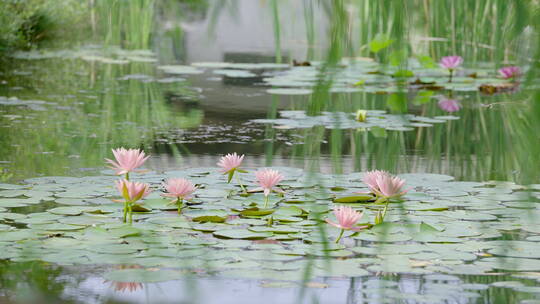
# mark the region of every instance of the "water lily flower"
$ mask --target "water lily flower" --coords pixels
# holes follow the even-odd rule
[[[462,63],[464,59],[460,56],[446,56],[441,59],[439,64],[441,67],[449,70],[449,82],[452,82],[453,71],[459,67]]]
[[[126,149],[122,147],[118,149],[111,149],[115,157],[115,161],[108,159],[105,160],[110,164],[112,169],[114,169],[116,174],[119,175],[126,174],[126,179],[129,180],[129,173],[135,169],[143,165],[145,161],[150,157],[146,156],[144,151],[137,149]]]
[[[451,69],[455,69],[461,65],[463,61],[463,58],[460,56],[446,56],[441,58],[440,63],[439,63],[442,68]]]
[[[356,120],[359,122],[365,122],[365,121],[367,117],[367,111],[365,110],[358,110],[356,113]]]
[[[508,66],[506,67],[500,68],[498,71],[501,76],[505,79],[514,79],[518,77],[521,73],[521,71],[519,67],[515,66]]]
[[[131,182],[125,179],[115,182],[116,187],[119,192],[125,200],[124,207],[124,222],[126,222],[126,217],[129,213],[129,222],[132,223],[132,208],[134,203],[139,200],[147,196],[151,191],[148,184],[137,182]]]
[[[450,113],[458,111],[461,109],[461,104],[458,100],[452,99],[443,99],[438,102],[439,108],[445,111]]]
[[[167,180],[164,185],[167,192],[161,195],[174,198],[173,202],[175,202],[178,208],[178,213],[180,214],[184,199],[190,199],[192,194],[197,188],[189,181],[185,179],[181,178],[173,178]]]
[[[238,168],[241,166],[244,156],[244,155],[239,156],[235,151],[234,153],[223,156],[217,164],[221,169],[220,171],[224,174],[228,174],[228,183],[230,183],[236,171],[243,173],[247,173],[248,172]],[[246,192],[246,190],[241,181],[238,175],[237,176],[238,182],[243,191]]]
[[[275,170],[269,169],[265,169],[256,172],[255,175],[258,183],[262,189],[264,193],[265,197],[265,209],[268,203],[268,197],[273,189],[278,183],[284,179],[284,176]]]
[[[369,187],[371,191],[375,193],[379,190],[377,182],[378,177],[384,175],[389,175],[389,173],[385,171],[381,170],[373,170],[365,173],[362,180]]]
[[[393,198],[397,198],[402,196],[408,192],[408,190],[402,190],[402,189],[406,181],[396,176],[386,175],[379,175],[376,180],[378,188],[376,194],[383,197],[387,199]]]
[[[222,168],[221,171],[223,173],[228,173],[232,171],[233,172],[239,168],[244,158],[244,154],[240,156],[235,152],[231,154],[229,153],[222,157],[221,158],[217,165]]]
[[[355,226],[356,224],[363,215],[363,213],[356,211],[350,207],[346,206],[339,206],[334,209],[334,214],[338,222],[338,224],[326,218],[326,222],[331,225],[340,229],[341,229],[340,236],[336,239],[336,243],[338,243],[342,236],[345,230],[358,231],[367,227],[368,226]]]

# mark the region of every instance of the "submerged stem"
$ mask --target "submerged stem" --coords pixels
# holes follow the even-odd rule
[[[343,229],[341,229],[341,231],[338,237],[335,242],[336,244],[339,243],[339,242],[343,235],[345,230]]]
[[[265,196],[265,203],[264,208],[267,208],[269,199],[269,196],[267,196],[269,195]]]

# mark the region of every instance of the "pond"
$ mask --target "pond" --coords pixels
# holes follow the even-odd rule
[[[1,303],[512,303],[540,303],[540,102],[538,5],[534,2],[489,0],[441,2],[417,1],[262,1],[90,0],[79,8],[77,25],[42,44],[3,50],[0,72],[0,287]],[[38,2],[52,15],[59,8],[45,1]],[[64,9],[82,4],[66,0]]]

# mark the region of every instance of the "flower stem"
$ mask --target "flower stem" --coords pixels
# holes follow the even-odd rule
[[[130,204],[128,204],[128,208],[129,220],[129,224],[132,224],[132,205]]]
[[[386,215],[389,203],[389,198],[386,202],[385,206],[381,215],[381,223],[385,222],[384,221],[384,219]]]
[[[181,211],[183,204],[183,200],[179,197],[177,200],[177,206],[178,214],[180,215],[182,211]]]
[[[243,184],[239,175],[240,174],[236,174],[237,182],[238,180],[239,185],[244,193],[247,193],[247,191]]]
[[[127,220],[128,205],[128,202],[126,201],[124,205],[123,221],[125,224]]]
[[[269,196],[265,196],[265,203],[264,208],[267,208],[269,199]]]
[[[128,182],[129,180],[129,173],[128,171],[125,175],[125,178]]]
[[[453,82],[452,81],[453,71],[453,69],[449,69],[450,74],[449,77],[449,83]]]
[[[339,242],[343,235],[345,230],[343,229],[341,229],[341,231],[338,237],[335,242],[336,244],[339,243]]]

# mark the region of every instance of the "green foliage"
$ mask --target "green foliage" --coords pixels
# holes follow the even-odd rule
[[[18,0],[5,0],[0,5],[0,52],[5,52],[12,49],[23,48],[30,48],[56,37],[66,37],[67,32],[74,31],[84,24],[80,19],[88,11],[84,9],[86,3],[83,1],[70,0],[62,1],[28,0],[24,1]]]
[[[390,46],[394,41],[388,34],[377,34],[373,40],[369,43],[369,47],[371,52],[376,53]]]

